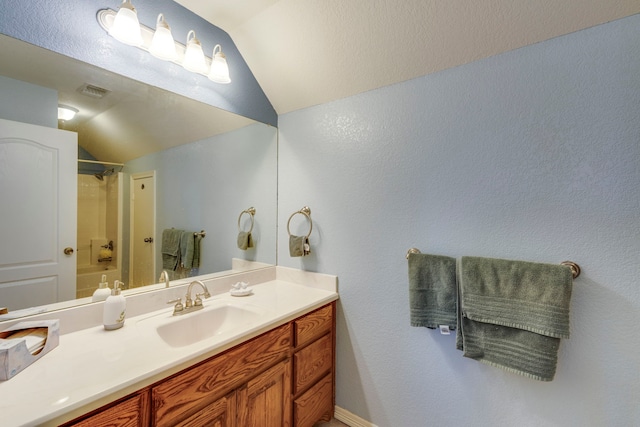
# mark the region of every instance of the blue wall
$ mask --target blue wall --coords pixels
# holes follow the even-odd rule
[[[0,118],[47,127],[57,128],[58,124],[57,115],[58,95],[57,91],[1,76],[0,77]]]
[[[117,10],[122,1],[114,0],[93,1],[71,0],[23,0],[15,2],[0,2],[0,33],[25,41],[123,75],[271,125],[277,125],[277,114],[228,34],[171,0],[134,0],[140,23],[154,29],[158,13],[162,13],[171,26],[173,38],[184,45],[188,31],[194,29],[206,54],[210,58],[215,44],[221,44],[229,65],[232,82],[227,85],[212,82],[202,75],[191,73],[174,64],[159,60],[142,50],[122,44],[107,34],[98,23],[96,16],[99,9]]]
[[[640,426],[640,335],[636,328],[640,310],[640,16],[634,16],[425,77],[280,116],[279,121],[279,265],[339,275],[340,296],[337,343],[337,405],[379,426]],[[576,280],[572,302],[572,337],[561,344],[557,377],[552,383],[541,383],[463,358],[455,349],[454,337],[409,325],[406,251],[410,248],[456,257],[470,255],[558,263],[569,258],[582,266],[583,274]],[[312,255],[306,258],[289,258],[285,225],[290,214],[305,205],[310,206],[315,227],[311,236]]]
[[[201,244],[203,260],[199,273],[206,274],[231,269],[232,257],[276,265],[277,155],[277,129],[261,123],[256,123],[237,130],[142,157],[128,162],[124,172],[132,174],[156,169],[156,235],[159,239],[165,227],[198,231],[203,229],[208,233]],[[241,212],[251,206],[256,208],[253,234],[255,247],[246,251],[237,248],[238,218]],[[156,263],[159,277],[161,262],[161,252],[158,245]],[[128,248],[125,248],[125,266],[123,270],[128,271]],[[125,210],[124,223],[129,222],[127,206]],[[243,222],[243,230],[248,230],[249,225]],[[125,186],[128,194],[128,182]],[[129,198],[125,193],[125,201]]]

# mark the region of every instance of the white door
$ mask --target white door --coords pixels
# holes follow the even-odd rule
[[[7,307],[9,311],[68,300],[76,298],[76,278],[77,160],[77,133],[0,119],[0,307]]]
[[[155,176],[154,171],[131,175],[131,209],[130,216],[131,220],[130,235],[130,282],[129,287],[137,287],[157,283],[155,276]]]

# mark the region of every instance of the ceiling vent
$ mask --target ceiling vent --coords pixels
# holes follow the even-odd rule
[[[107,95],[110,91],[106,89],[93,85],[89,84],[85,84],[78,89],[78,92],[82,93],[82,94],[93,98],[100,99]]]

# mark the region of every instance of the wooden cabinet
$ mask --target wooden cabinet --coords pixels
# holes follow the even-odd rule
[[[152,400],[152,425],[157,427],[174,426],[191,415],[202,410],[216,400],[242,385],[270,367],[288,357],[291,343],[291,324],[286,324],[225,352],[170,378],[151,388]]]
[[[329,421],[333,414],[335,402],[334,386],[335,382],[334,373],[335,347],[335,303],[331,303],[294,321],[293,386],[293,426],[298,427],[312,427],[317,421]]]
[[[209,404],[203,409],[196,412],[184,420],[177,422],[176,427],[232,427],[236,426],[236,392],[234,391],[227,395]]]
[[[118,427],[210,426],[219,427],[311,427],[318,421],[331,419],[334,408],[335,306],[334,302],[224,352],[65,425],[87,427],[103,426]]]
[[[290,359],[287,359],[247,383],[238,390],[238,426],[249,427],[291,427],[291,376]]]
[[[148,391],[144,390],[110,405],[106,409],[102,408],[84,417],[82,420],[65,424],[65,426],[88,427],[139,427],[148,426],[149,404],[149,396]]]

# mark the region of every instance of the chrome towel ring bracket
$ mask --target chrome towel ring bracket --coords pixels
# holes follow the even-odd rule
[[[292,219],[295,215],[300,214],[305,216],[309,222],[309,231],[306,236],[307,239],[310,235],[312,231],[313,227],[313,223],[310,214],[311,216],[311,212],[310,207],[306,206],[301,209],[293,213],[289,218],[287,224],[287,231],[289,236],[292,236],[290,229],[290,224]]]
[[[238,218],[238,228],[239,232],[242,232],[241,223],[242,216],[245,214],[248,214],[250,218],[251,222],[250,229],[246,232],[250,234],[253,229],[254,225],[254,219],[256,211],[255,207],[251,207],[242,211],[240,214]]]

